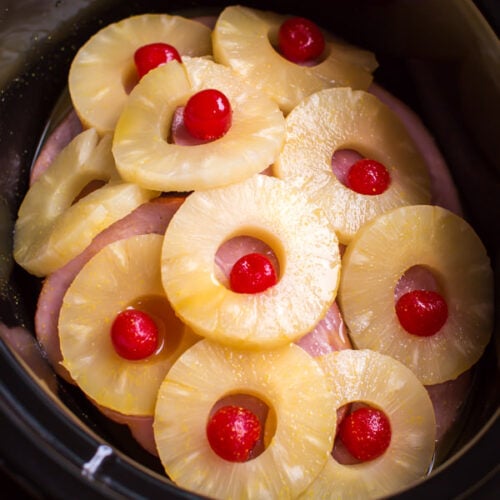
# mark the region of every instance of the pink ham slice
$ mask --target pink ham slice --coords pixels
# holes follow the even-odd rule
[[[373,82],[368,91],[376,96],[389,107],[397,115],[404,125],[427,164],[431,179],[432,203],[448,209],[460,215],[462,214],[462,210],[458,193],[445,160],[436,144],[434,139],[417,114],[401,101],[380,86]]]
[[[297,341],[297,344],[313,356],[317,356],[324,355],[333,351],[339,351],[345,349],[352,349],[352,345],[349,337],[339,309],[335,301],[328,310],[326,314],[318,323],[313,330]]]
[[[60,351],[57,328],[59,313],[65,293],[75,277],[88,260],[100,250],[111,242],[138,234],[156,233],[163,234],[171,218],[182,202],[184,198],[174,197],[162,197],[142,205],[125,217],[115,223],[99,234],[83,252],[64,266],[47,277],[44,282],[38,301],[35,317],[35,328],[38,340],[46,352],[47,358],[58,374],[66,380],[71,382],[71,377],[65,368],[60,365],[62,356]]]
[[[441,443],[447,434],[457,421],[460,414],[471,389],[472,381],[472,370],[468,370],[455,379],[438,384],[426,387],[429,395],[434,406],[436,419],[436,442]]]
[[[134,439],[147,451],[153,455],[158,455],[153,430],[153,416],[138,416],[124,415],[120,413],[99,405],[95,402],[91,401],[107,418],[119,424],[127,425]]]
[[[59,125],[55,129],[48,138],[36,159],[32,167],[30,177],[30,184],[36,181],[39,177],[48,167],[54,160],[63,148],[77,135],[82,131],[82,126],[74,110],[71,110]]]

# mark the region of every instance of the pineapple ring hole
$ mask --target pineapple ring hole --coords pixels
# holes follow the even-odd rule
[[[276,253],[270,245],[262,239],[248,235],[238,235],[224,242],[218,249],[215,255],[215,273],[218,280],[227,288],[229,288],[229,277],[232,267],[239,258],[250,253],[260,253],[266,256],[270,261],[273,266],[279,281],[280,273],[280,262]]]
[[[123,89],[126,95],[129,95],[139,81],[139,77],[136,69],[135,64],[132,63],[127,65],[124,69],[122,73],[122,83]]]
[[[271,405],[269,405],[259,396],[243,392],[236,392],[224,396],[217,401],[212,407],[207,418],[207,423],[214,413],[222,407],[227,406],[237,406],[242,407],[253,412],[260,422],[261,428],[261,437],[257,442],[251,453],[249,460],[254,459],[264,452],[274,436],[277,426],[277,420],[276,413]]]
[[[138,297],[126,307],[140,310],[148,314],[153,319],[157,326],[158,330],[158,346],[153,356],[157,355],[165,349],[171,353],[175,352],[181,342],[184,326],[180,319],[176,316],[166,297],[158,295],[147,295]],[[149,356],[145,361],[151,358]]]
[[[385,163],[375,159],[379,155],[370,153],[364,154],[356,149],[345,147],[335,150],[331,158],[331,170],[333,174],[342,185],[355,193],[361,193],[356,189],[351,187],[348,178],[352,167],[360,160],[375,160],[385,168],[390,180],[390,174],[385,165]],[[377,188],[382,189],[375,194],[380,194],[387,189],[388,185],[383,188],[384,184],[381,179],[379,187]]]
[[[345,465],[353,465],[363,463],[351,454],[345,446],[339,436],[338,431],[341,421],[349,414],[360,408],[373,408],[382,411],[388,419],[387,413],[381,408],[375,404],[362,401],[354,401],[343,405],[337,409],[337,431],[331,455],[338,463]]]
[[[435,274],[428,267],[421,265],[414,265],[407,269],[399,279],[394,289],[394,299],[396,303],[401,296],[414,290],[423,290],[439,292],[440,294],[444,296],[442,288]]]
[[[356,149],[348,147],[344,147],[335,150],[331,158],[331,169],[333,174],[344,186],[348,187],[347,182],[347,177],[352,166],[358,161],[364,159],[377,159],[377,155],[369,152],[365,154]]]
[[[347,178],[349,171],[353,164],[362,159],[366,157],[356,150],[348,148],[342,148],[336,150],[333,154],[331,160],[331,164],[332,172],[335,176],[343,185],[347,187]]]
[[[212,142],[212,140],[207,140],[195,138],[187,129],[184,123],[184,117],[183,117],[185,105],[177,106],[173,114],[161,129],[164,131],[163,138],[167,143],[183,146],[192,146]]]

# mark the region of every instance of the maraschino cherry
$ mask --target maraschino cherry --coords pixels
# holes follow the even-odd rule
[[[183,118],[185,127],[192,136],[198,139],[209,141],[217,139],[225,135],[231,126],[232,122],[232,107],[227,97],[221,91],[214,89],[206,89],[196,93],[190,97],[183,111]]]
[[[372,460],[382,455],[388,449],[391,439],[391,430],[390,423],[384,412],[378,409],[370,407],[361,407],[346,416],[342,421],[339,427],[339,437],[350,454],[358,460],[363,461],[367,461]]]
[[[442,295],[437,292],[429,290],[413,290],[402,295],[398,300],[395,307],[397,316],[402,327],[409,333],[414,335],[426,337],[436,334],[444,325],[448,317],[448,307],[446,302]]]
[[[181,62],[181,57],[176,48],[166,43],[159,42],[142,46],[135,51],[134,56],[134,60],[139,78],[140,79],[151,70],[161,65],[174,60]]]
[[[278,47],[281,54],[287,59],[296,63],[304,63],[312,61],[320,57],[324,50],[325,46],[324,36],[319,28],[314,22],[302,17],[292,17],[283,22],[279,29],[278,38]]]
[[[390,184],[391,180],[390,175],[386,167],[378,161],[371,159],[365,158],[355,162],[350,168],[347,175],[347,186],[354,191],[360,194],[369,195],[376,195],[381,194],[386,191]]]
[[[126,309],[118,313],[111,327],[111,338],[115,351],[123,358],[129,360],[139,360],[144,359],[150,356],[157,350],[159,342],[159,335],[158,328],[156,324],[149,314],[137,309]]]
[[[231,290],[238,293],[259,293],[276,284],[277,278],[275,270],[270,260],[265,255],[258,253],[250,253],[238,259],[232,268],[229,277]]]
[[[207,438],[212,449],[223,459],[233,462],[243,462],[249,460],[252,452],[261,435],[261,427],[260,422],[256,415],[250,410],[239,406],[228,405],[222,407],[213,414],[209,420],[206,428]]]

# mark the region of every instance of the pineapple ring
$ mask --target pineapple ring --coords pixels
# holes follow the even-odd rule
[[[337,237],[322,212],[301,192],[282,180],[259,174],[241,183],[205,191],[198,191],[191,194],[175,214],[166,231],[162,255],[162,278],[165,291],[176,313],[198,334],[235,347],[255,349],[276,347],[293,341],[310,331],[326,312],[335,298],[340,276],[340,260]],[[235,293],[216,279],[215,256],[219,247],[226,241],[238,235],[254,236],[270,246],[278,258],[281,273],[277,284],[260,293],[252,294]]]
[[[428,471],[434,455],[436,425],[432,403],[424,387],[410,370],[393,358],[368,350],[346,350],[329,353],[317,359],[327,375],[329,384],[333,391],[336,408],[352,403],[361,401],[384,412],[390,420],[392,434],[390,444],[384,454],[373,460],[353,465],[342,465],[331,456],[321,473],[299,498],[337,498],[360,499],[382,497],[392,494],[424,476]]]
[[[232,68],[246,80],[252,83],[255,87],[263,90],[277,102],[286,115],[305,97],[322,89],[334,86],[346,86],[358,89],[367,89],[372,81],[372,72],[378,67],[373,53],[339,41],[335,41],[325,34],[326,47],[324,60],[313,66],[302,66],[289,61],[280,54],[273,46],[277,46],[278,33],[281,25],[289,16],[238,6],[229,6],[219,16],[213,31],[213,50],[215,60]]]
[[[491,336],[493,328],[493,275],[488,256],[482,243],[472,228],[466,221],[446,209],[435,206],[420,205],[397,208],[376,218],[362,227],[344,253],[339,299],[342,312],[353,342],[357,348],[368,348],[390,355],[409,367],[426,386],[454,379],[473,365],[481,356]],[[407,333],[400,324],[395,311],[395,289],[401,276],[415,265],[423,266],[433,274],[448,305],[448,319],[440,331],[429,337],[420,337]]]
[[[283,143],[285,128],[285,120],[277,105],[263,93],[259,92],[241,79],[229,68],[206,59],[184,57],[182,65],[174,61],[156,69],[145,76],[132,92],[117,125],[114,137],[113,150],[118,169],[124,179],[148,188],[164,191],[187,191],[210,188],[241,181],[267,168],[276,158]],[[225,94],[232,106],[232,125],[226,134],[217,140],[202,144],[188,146],[169,143],[165,138],[165,130],[169,130],[176,109],[185,104],[191,95],[206,88],[216,88]]]
[[[295,498],[320,471],[326,462],[333,445],[333,438],[336,421],[333,398],[328,389],[325,375],[317,363],[301,348],[292,344],[267,352],[239,351],[204,339],[188,349],[171,368],[159,390],[154,421],[154,433],[160,458],[169,477],[180,486],[216,498]],[[255,458],[245,462],[230,462],[219,457],[212,449],[206,437],[206,423],[213,405],[225,396],[242,392],[255,395],[273,407],[277,420],[275,433],[266,449]]]
[[[162,14],[145,14],[131,17],[106,26],[90,38],[78,51],[70,68],[68,85],[72,101],[78,115],[84,126],[96,128],[101,134],[113,131],[128,96],[128,88],[132,83],[133,77],[136,73],[133,56],[136,50],[141,46],[157,42],[169,43],[175,47],[181,55],[194,56],[207,55],[211,53],[211,30],[199,22],[178,16]]]
[[[54,271],[82,252],[98,233],[156,195],[155,191],[149,191],[132,184],[120,182],[111,152],[111,135],[107,134],[100,141],[95,129],[88,129],[78,135],[65,147],[48,168],[30,187],[19,209],[14,236],[14,258],[19,264],[33,275],[44,276]],[[85,186],[92,180],[110,181],[108,184],[94,191],[76,202],[72,203]]]
[[[363,224],[377,215],[397,206],[428,203],[430,199],[430,182],[427,167],[409,135],[395,114],[375,96],[363,91],[354,91],[348,88],[333,88],[321,91],[307,98],[288,115],[285,144],[273,168],[273,172],[277,177],[289,180],[320,203],[336,230],[341,243],[347,244]],[[334,152],[342,149],[353,149],[384,164],[391,176],[391,183],[384,193],[374,196],[359,194],[344,185],[332,172],[332,157]]]
[[[141,361],[129,361],[119,356],[114,349],[109,331],[113,320],[119,312],[134,304],[143,297],[165,297],[161,283],[159,266],[163,236],[155,234],[134,236],[111,243],[96,254],[82,269],[69,288],[64,298],[58,325],[63,364],[79,387],[97,404],[125,415],[153,416],[158,389],[168,370],[182,352],[199,339],[177,321],[170,322],[169,317],[165,316],[166,347],[154,355]],[[169,348],[169,341],[174,333],[180,337]]]

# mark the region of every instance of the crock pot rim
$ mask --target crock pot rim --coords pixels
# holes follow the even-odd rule
[[[51,498],[64,498],[65,492],[76,498],[136,498],[143,495],[148,498],[168,494],[176,498],[194,498],[192,493],[181,490],[167,479],[147,469],[101,439],[90,429],[70,414],[70,410],[54,404],[53,396],[39,383],[6,344],[0,339],[0,427],[1,431],[0,454],[5,470],[18,479],[22,478],[24,485],[37,492],[46,494]],[[112,453],[101,453],[102,460],[95,464],[95,457],[104,450]],[[94,467],[89,467],[94,457]]]
[[[90,474],[85,474],[85,467],[101,447],[110,445],[96,435],[82,423],[77,423],[74,417],[53,404],[53,399],[44,387],[37,383],[6,344],[0,339],[0,421],[2,432],[0,451],[7,471],[22,479],[25,487],[54,498],[63,498],[66,493],[75,498],[96,498],[107,499],[153,497],[167,494],[172,498],[187,499],[204,498],[178,488],[166,479],[138,464],[114,448],[109,456],[105,456],[100,466]],[[435,470],[428,478],[390,498],[419,499],[424,495],[429,498],[442,498],[442,491],[446,490],[449,498],[466,498],[481,489],[483,493],[497,491],[499,466],[500,410],[497,410],[467,445],[454,456]],[[457,469],[451,485],[447,473],[452,469]],[[53,427],[46,426],[47,418],[54,421]],[[58,478],[53,483],[46,478]]]

